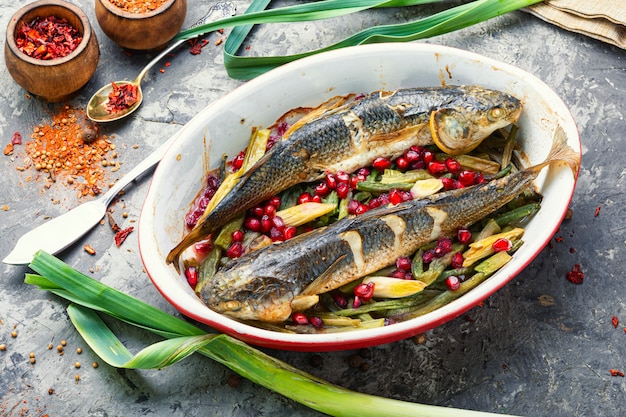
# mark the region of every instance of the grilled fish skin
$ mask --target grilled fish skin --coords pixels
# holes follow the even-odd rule
[[[328,172],[333,173],[340,171],[352,172],[361,167],[369,165],[376,157],[385,156],[395,158],[412,145],[425,145],[434,143],[431,132],[435,132],[436,141],[444,151],[451,153],[471,150],[494,131],[517,121],[522,109],[521,101],[509,94],[476,86],[439,87],[403,89],[390,93],[374,92],[361,99],[327,113],[303,125],[274,147],[240,178],[239,182],[211,211],[202,216],[197,225],[167,256],[166,261],[178,267],[178,260],[182,252],[192,244],[207,237],[243,211],[296,184],[318,180]]]
[[[208,307],[220,313],[239,319],[272,322],[282,322],[288,319],[292,311],[291,303],[297,295],[319,294],[336,288],[394,263],[398,257],[412,254],[420,247],[441,237],[453,235],[459,227],[468,226],[500,208],[531,186],[535,178],[544,167],[556,161],[566,161],[576,177],[580,162],[579,155],[566,145],[564,134],[556,134],[553,147],[546,161],[523,171],[480,185],[447,192],[425,199],[408,201],[395,206],[377,208],[357,217],[345,218],[331,225],[251,253],[229,263],[201,290],[201,297]]]

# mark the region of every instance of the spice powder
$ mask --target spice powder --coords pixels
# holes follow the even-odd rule
[[[35,127],[31,136],[31,141],[26,142],[25,149],[28,157],[26,167],[31,167],[40,172],[49,174],[47,188],[51,186],[50,182],[63,181],[67,185],[78,190],[78,197],[99,195],[108,178],[109,171],[114,172],[118,170],[120,166],[119,162],[112,161],[118,156],[113,143],[105,136],[98,135],[97,127],[91,124],[85,116],[83,111],[64,106],[59,112],[53,115],[52,120],[48,125],[41,124]],[[110,166],[110,170],[105,169]]]
[[[119,8],[127,12],[134,13],[144,13],[152,11],[157,9],[163,5],[166,0],[109,0],[110,3]]]

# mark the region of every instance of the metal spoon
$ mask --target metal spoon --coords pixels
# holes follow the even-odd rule
[[[182,39],[174,42],[165,49],[144,67],[134,80],[130,81],[115,81],[116,86],[121,86],[129,84],[137,86],[137,101],[127,108],[123,110],[115,112],[111,112],[107,111],[107,105],[109,101],[109,95],[113,89],[112,83],[107,84],[99,90],[92,96],[87,105],[86,112],[88,118],[95,122],[109,122],[118,120],[127,116],[134,112],[141,104],[143,100],[143,94],[141,88],[141,82],[148,71],[166,55],[186,41]],[[232,2],[218,2],[213,5],[205,16],[198,20],[192,27],[196,27],[211,22],[215,21],[221,18],[234,15],[236,8]]]

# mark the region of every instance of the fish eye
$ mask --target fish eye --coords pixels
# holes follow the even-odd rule
[[[498,107],[494,107],[496,108],[492,108],[488,113],[488,116],[487,116],[490,121],[496,121],[500,119],[505,116],[505,112],[502,108]]]

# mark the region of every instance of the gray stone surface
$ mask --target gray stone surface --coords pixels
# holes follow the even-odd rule
[[[584,153],[580,179],[572,202],[573,218],[565,221],[552,242],[519,276],[471,312],[427,333],[423,345],[411,340],[370,348],[369,371],[351,369],[346,362],[353,351],[320,353],[323,364],[316,368],[310,363],[314,353],[268,351],[273,355],[329,381],[357,391],[410,401],[483,411],[528,416],[622,416],[626,414],[626,379],[609,375],[609,369],[626,370],[626,306],[624,292],[626,230],[624,226],[624,150],[626,80],[625,51],[560,29],[519,11],[458,32],[425,41],[467,49],[517,66],[541,78],[563,98],[578,124]],[[174,367],[156,371],[123,371],[101,364],[96,370],[90,365],[97,359],[73,328],[65,312],[66,302],[22,283],[27,268],[1,264],[0,269],[0,342],[8,346],[0,355],[0,416],[87,416],[102,417],[151,415],[186,416],[312,416],[320,414],[245,380],[234,388],[227,384],[231,371],[197,354]],[[222,48],[213,44],[224,35],[211,34],[201,55],[194,56],[181,48],[168,66],[156,66],[144,83],[145,102],[137,113],[127,121],[101,128],[113,138],[120,152],[121,175],[191,119],[200,109],[242,83],[229,78],[223,68]],[[61,256],[66,262],[102,281],[172,313],[177,313],[157,292],[142,269],[135,232],[120,249],[114,246],[109,226],[98,226]],[[77,204],[72,192],[59,186],[43,191],[41,182],[26,180],[26,174],[15,169],[19,161],[0,155],[0,207],[8,205],[9,211],[0,211],[0,259],[7,255],[22,233]],[[441,5],[369,12],[324,22],[260,27],[246,43],[250,53],[285,54],[311,49],[334,42],[363,27],[426,15]],[[4,69],[0,74],[0,140],[3,149],[15,130],[27,137],[37,123],[45,122],[52,107],[26,95]],[[98,29],[91,0],[73,0],[83,8],[95,26],[101,49],[101,60],[95,77],[69,104],[83,108],[92,92],[112,80],[132,78],[153,55],[146,53],[125,54]],[[114,209],[130,213],[128,219],[117,219],[124,228],[138,219],[149,181],[146,177],[129,188]],[[111,321],[112,326],[132,351],[158,339]],[[6,0],[0,0],[0,27],[5,27],[19,4]],[[564,276],[578,262],[585,274],[584,285],[572,285]],[[204,12],[200,1],[189,0],[188,23],[195,21]],[[66,339],[65,355],[46,349],[49,343],[56,345]],[[86,242],[98,250],[94,257],[81,250]],[[623,321],[616,329],[610,322],[614,314]],[[238,1],[238,11],[242,13],[249,2]],[[31,365],[28,353],[35,352],[37,363]]]

